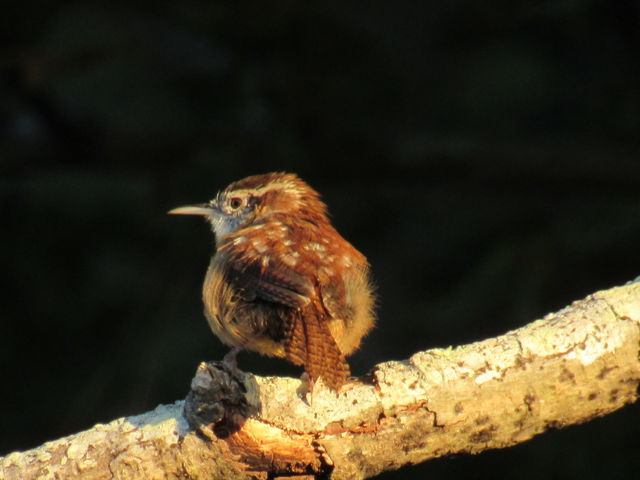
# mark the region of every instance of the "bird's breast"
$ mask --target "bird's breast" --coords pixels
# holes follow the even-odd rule
[[[208,268],[203,286],[203,298],[205,315],[214,334],[226,345],[243,349],[255,351],[264,355],[280,357],[284,357],[284,347],[271,333],[268,327],[270,322],[278,321],[268,310],[250,301],[245,300],[241,294],[229,280],[229,275],[222,262],[214,256]]]

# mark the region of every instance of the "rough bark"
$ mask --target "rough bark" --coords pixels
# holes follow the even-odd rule
[[[456,452],[477,453],[488,448],[500,448],[520,443],[549,429],[582,422],[608,413],[636,400],[640,373],[640,282],[593,294],[556,313],[501,336],[461,347],[420,352],[405,361],[378,364],[367,377],[353,382],[337,394],[317,384],[310,395],[297,379],[281,378],[261,378],[239,372],[232,374],[219,364],[201,364],[193,380],[191,392],[185,402],[180,401],[139,416],[123,418],[53,442],[27,452],[17,452],[0,459],[0,479],[161,479],[272,478],[279,475],[322,476],[338,479],[371,477],[381,472]]]

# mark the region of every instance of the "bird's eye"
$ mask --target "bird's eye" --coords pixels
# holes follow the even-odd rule
[[[229,199],[229,205],[231,209],[235,210],[241,207],[242,203],[243,203],[241,198],[237,197],[233,197]]]

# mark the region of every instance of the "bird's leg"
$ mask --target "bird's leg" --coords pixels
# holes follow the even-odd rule
[[[237,372],[237,354],[242,350],[238,347],[232,347],[229,351],[223,358],[222,362],[225,367],[229,369],[232,374]]]

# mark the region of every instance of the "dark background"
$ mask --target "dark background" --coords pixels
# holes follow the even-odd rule
[[[0,241],[2,256],[0,355],[1,379],[0,454],[31,447],[121,416],[140,413],[184,397],[198,361],[220,358],[226,351],[209,331],[202,314],[200,287],[214,240],[203,220],[166,216],[168,208],[207,200],[228,183],[252,173],[295,171],[323,194],[339,230],[371,259],[380,297],[379,324],[350,363],[355,374],[363,374],[376,362],[405,358],[418,349],[462,344],[506,332],[599,289],[619,285],[637,276],[640,233],[640,7],[633,1],[560,0],[549,1],[325,2],[319,6],[297,1],[255,2],[220,1],[75,3],[29,0],[3,8],[0,23]],[[383,478],[630,478],[640,470],[640,411],[633,405],[604,419],[544,435],[521,446],[474,456],[457,455],[387,474]],[[239,357],[241,368],[263,374],[299,375],[299,370],[250,353]]]

